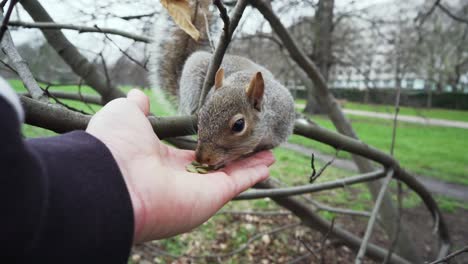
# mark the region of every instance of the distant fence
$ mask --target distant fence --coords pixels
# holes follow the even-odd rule
[[[431,105],[435,108],[442,108],[464,110],[468,110],[468,94],[464,93],[455,93],[445,92],[439,93],[433,92],[431,98]],[[401,92],[400,105],[412,107],[427,107],[428,95],[425,91],[413,90],[407,90],[403,89]],[[395,89],[370,89],[368,92],[368,103],[375,104],[393,105],[395,101]],[[331,91],[337,99],[345,99],[349,101],[364,103],[365,101],[365,95],[366,91],[355,89],[346,89],[332,88]],[[296,98],[307,98],[306,91],[304,90],[297,90],[293,92]]]

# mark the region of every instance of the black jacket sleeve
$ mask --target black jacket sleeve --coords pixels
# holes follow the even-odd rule
[[[132,243],[134,226],[133,211],[129,194],[122,176],[117,165],[110,152],[102,142],[82,130],[50,138],[23,140],[20,133],[20,124],[12,106],[0,96],[0,258],[3,263],[126,263]]]

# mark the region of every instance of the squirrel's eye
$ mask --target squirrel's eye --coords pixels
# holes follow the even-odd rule
[[[232,126],[232,131],[237,133],[241,132],[244,128],[245,123],[243,118],[241,118],[237,120],[236,121]]]

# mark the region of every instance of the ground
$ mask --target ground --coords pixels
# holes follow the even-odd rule
[[[242,230],[246,227],[271,229],[293,223],[297,223],[298,219],[290,215],[264,216],[253,215],[232,215],[228,217],[230,221],[223,221],[218,219],[210,220],[218,223],[213,226],[215,234],[213,240],[190,240],[186,251],[179,252],[175,255],[187,254],[193,257],[176,257],[164,256],[170,248],[170,244],[165,244],[158,241],[147,243],[133,247],[131,263],[229,263],[320,263],[323,256],[323,263],[354,263],[355,253],[348,248],[339,244],[331,237],[324,242],[325,250],[321,251],[323,237],[320,233],[301,227],[287,230],[278,234],[259,236],[259,239],[247,245],[244,250],[231,255],[230,240],[235,240],[233,230]],[[411,236],[422,253],[425,261],[435,260],[437,244],[431,234],[432,222],[426,208],[418,207],[404,210],[403,219],[408,221]],[[452,237],[453,245],[452,249],[456,249],[468,244],[468,230],[465,225],[468,218],[468,210],[460,209],[453,212],[444,212]],[[356,234],[362,236],[366,227],[366,220],[362,218],[345,216],[337,216],[336,224]],[[372,241],[382,246],[388,246],[386,239],[381,230],[376,230],[373,234]],[[455,264],[468,263],[468,254],[458,256],[450,263]],[[194,239],[183,235],[175,239]],[[366,259],[365,263],[381,263]],[[309,253],[308,248],[317,252],[314,254]],[[215,256],[224,254],[230,255],[222,257]],[[213,255],[210,257],[199,257],[204,255]]]

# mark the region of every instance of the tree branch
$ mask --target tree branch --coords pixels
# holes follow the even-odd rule
[[[19,76],[23,82],[25,86],[33,98],[42,102],[48,102],[48,99],[34,78],[27,64],[20,55],[15,47],[9,31],[10,30],[6,30],[3,38],[1,41],[1,45],[3,52],[7,55],[10,60],[12,65],[15,69],[15,71]],[[0,19],[3,19],[3,14],[0,13]]]
[[[231,17],[228,25],[226,25],[225,17],[223,20],[225,23],[224,29],[217,46],[215,52],[212,57],[208,67],[207,73],[204,80],[202,91],[200,95],[198,109],[200,109],[204,102],[206,97],[214,82],[215,75],[221,64],[225,53],[230,43],[233,34],[238,24],[247,5],[248,0],[238,0],[234,9],[232,17]],[[223,18],[223,11],[220,11]]]
[[[394,170],[390,169],[387,173],[376,201],[370,219],[369,219],[365,234],[363,240],[356,258],[355,261],[356,264],[361,264],[367,248],[367,244],[369,243],[369,240],[373,230],[374,225],[378,215],[379,211],[380,210],[383,198],[391,180],[392,179],[394,174]]]
[[[468,19],[463,17],[460,17],[454,14],[446,7],[439,2],[441,1],[437,1],[437,6],[446,14],[451,18],[456,21],[463,23],[468,24]]]
[[[26,123],[32,125],[51,130],[58,133],[63,133],[75,130],[85,130],[92,116],[88,115],[84,115],[79,113],[58,107],[58,105],[40,102],[21,95],[20,99],[25,111],[26,119]],[[185,136],[193,133],[194,126],[196,129],[196,122],[195,117],[190,116],[172,117],[165,118],[150,116],[148,118],[157,136],[162,139],[169,137]]]
[[[84,79],[86,83],[96,90],[102,97],[103,101],[106,102],[116,98],[126,96],[123,92],[113,87],[108,87],[102,72],[99,71],[95,65],[90,63],[72,44],[63,34],[60,30],[49,30],[41,29],[48,42],[57,52],[61,57],[72,69],[76,74]],[[33,19],[37,22],[45,22],[52,23],[54,22],[47,12],[37,0],[22,0],[20,3]]]
[[[149,43],[154,40],[152,38],[132,33],[124,31],[111,28],[103,28],[96,25],[91,27],[91,26],[76,25],[72,24],[67,24],[51,22],[33,22],[15,21],[11,21],[7,24],[14,27],[33,28],[37,28],[43,30],[60,30],[62,29],[78,31],[80,33],[104,33],[114,35],[116,35],[127,38],[132,39],[139,42]]]
[[[254,190],[250,190],[243,193],[237,196],[234,200],[241,200],[256,199],[270,197],[270,198],[275,197],[289,196],[315,192],[333,189],[355,184],[375,180],[381,178],[385,175],[383,170],[379,170],[374,172],[363,174],[358,175],[346,178],[322,183],[314,184],[310,184],[299,186],[279,188],[272,189]]]
[[[4,35],[7,30],[7,23],[9,22],[11,14],[13,10],[18,1],[19,0],[11,0],[11,1],[5,16],[2,15],[2,24],[0,28],[0,41],[3,39]],[[3,3],[2,1],[2,10],[3,8],[7,1],[4,1]]]
[[[465,246],[459,250],[455,251],[447,256],[437,260],[429,263],[430,264],[435,264],[444,263],[453,258],[463,253],[467,253],[468,251],[468,246]]]

